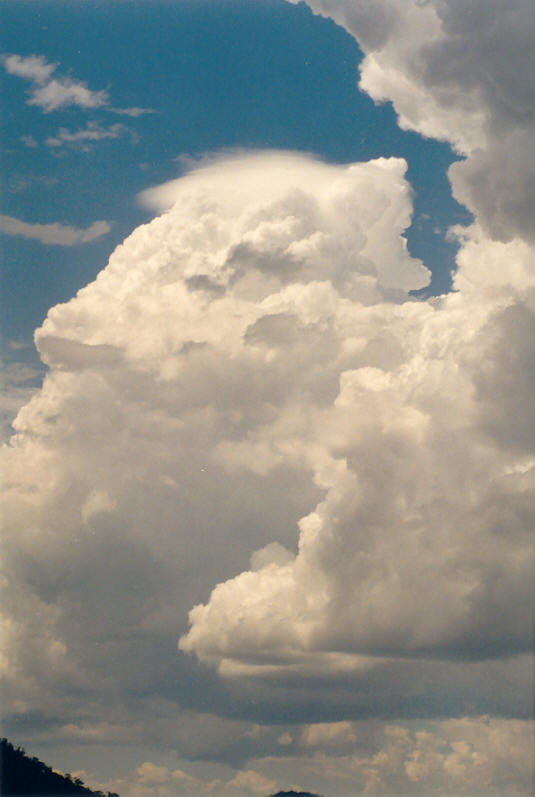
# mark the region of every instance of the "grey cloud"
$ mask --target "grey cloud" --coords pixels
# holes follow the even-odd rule
[[[402,126],[449,142],[467,157],[450,168],[454,196],[473,212],[489,234],[499,240],[508,241],[518,234],[533,243],[533,216],[535,208],[535,177],[532,154],[535,131],[535,56],[531,44],[535,34],[535,17],[531,0],[519,0],[513,4],[500,0],[460,4],[452,0],[433,0],[429,2],[386,0],[371,4],[361,0],[307,0],[314,12],[330,16],[355,36],[366,55],[361,68],[361,87],[379,101],[392,101]]]
[[[87,344],[76,341],[71,341],[60,337],[50,336],[41,336],[39,341],[40,351],[43,361],[50,366],[72,370],[87,368],[118,365],[122,360],[122,350],[116,347],[104,344],[99,345]]]

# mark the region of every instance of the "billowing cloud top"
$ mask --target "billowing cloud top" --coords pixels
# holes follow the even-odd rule
[[[530,406],[531,384],[524,374],[532,349],[522,331],[533,323],[533,284],[529,247],[519,240],[506,244],[489,241],[476,227],[465,233],[455,294],[423,303],[410,300],[406,292],[426,284],[427,270],[408,255],[401,233],[410,221],[411,203],[402,160],[390,159],[333,167],[289,152],[215,159],[179,180],[145,193],[143,200],[168,211],[137,230],[113,254],[107,268],[71,302],[52,309],[35,339],[50,372],[41,391],[14,422],[17,434],[7,452],[13,477],[7,517],[13,549],[19,548],[21,523],[27,540],[46,541],[53,570],[66,555],[62,535],[74,535],[83,560],[97,555],[104,535],[127,547],[150,593],[155,589],[139,556],[142,549],[156,569],[172,561],[178,573],[210,546],[214,560],[192,586],[187,580],[159,600],[175,600],[177,609],[207,594],[213,578],[236,574],[236,550],[253,554],[251,569],[215,588],[207,604],[194,607],[181,648],[218,667],[222,674],[366,673],[384,662],[498,657],[524,652],[530,641],[530,624],[517,608],[529,595],[531,554],[527,527],[533,482],[532,429],[520,408]],[[122,624],[159,623],[169,608],[132,604],[124,596],[115,607]],[[40,633],[51,632],[59,618],[55,615]],[[514,359],[503,342],[515,338]]]
[[[501,0],[478,0],[469,4],[448,0],[376,0],[306,0],[314,11],[332,18],[354,35],[365,54],[361,67],[360,87],[378,101],[392,101],[401,127],[451,143],[459,152],[470,157],[451,166],[450,175],[455,196],[478,215],[479,223],[493,236],[508,241],[518,233],[534,242],[535,166],[532,154],[535,135],[535,52],[531,44],[535,37],[535,17],[532,0],[515,0],[512,4]]]

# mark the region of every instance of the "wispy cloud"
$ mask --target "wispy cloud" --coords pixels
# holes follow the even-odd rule
[[[106,91],[93,91],[89,89],[82,83],[68,79],[53,79],[41,87],[33,87],[32,95],[27,104],[41,107],[46,114],[60,108],[73,105],[85,108],[95,108],[104,106],[110,97]]]
[[[24,135],[20,137],[20,140],[26,147],[31,148],[36,148],[38,147],[38,143],[34,137],[30,135]]]
[[[25,222],[10,216],[0,215],[0,230],[6,234],[20,236],[25,238],[37,240],[44,244],[66,246],[88,243],[101,237],[109,232],[111,228],[107,221],[96,221],[88,228],[82,229],[58,223],[44,224],[33,224]]]
[[[95,108],[107,105],[109,98],[107,91],[92,91],[82,82],[68,78],[51,78],[56,70],[56,65],[50,63],[42,56],[32,55],[24,57],[14,54],[4,58],[4,68],[10,74],[31,81],[30,97],[26,104],[40,107],[46,113],[65,107],[74,105],[84,108]]]
[[[69,77],[53,77],[58,65],[50,63],[41,55],[22,56],[13,54],[3,58],[4,69],[10,74],[22,78],[31,82],[30,95],[26,104],[42,108],[44,113],[48,113],[70,106],[76,106],[87,109],[105,108],[111,112],[135,117],[148,113],[155,113],[154,109],[146,109],[134,107],[123,109],[109,106],[109,94],[107,90],[92,90],[83,82],[75,80]]]
[[[58,178],[54,177],[40,176],[33,175],[29,175],[19,176],[15,176],[7,181],[6,188],[7,192],[12,193],[19,193],[37,184],[50,187],[58,183]]]
[[[48,137],[44,142],[47,146],[56,148],[66,145],[88,151],[95,142],[107,139],[115,139],[130,134],[133,140],[137,140],[137,135],[127,127],[118,123],[106,128],[99,125],[93,122],[89,122],[86,127],[73,132],[71,132],[65,128],[60,128],[55,136]]]
[[[121,115],[125,115],[134,118],[138,117],[142,115],[159,113],[156,109],[146,108],[148,109],[136,107],[124,108],[110,107],[112,106],[106,108],[107,111],[117,114]]]

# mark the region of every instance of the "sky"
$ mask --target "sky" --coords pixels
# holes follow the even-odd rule
[[[2,191],[3,498],[2,655],[3,734],[49,764],[124,797],[251,796],[297,787],[335,797],[369,794],[530,795],[533,781],[533,625],[535,212],[535,15],[531,0],[306,0],[3,2],[1,6]]]

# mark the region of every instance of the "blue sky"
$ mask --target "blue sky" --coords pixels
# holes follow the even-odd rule
[[[361,794],[444,794],[529,797],[532,781],[532,602],[534,493],[535,169],[532,156],[535,138],[535,16],[531,0],[460,3],[456,0],[194,0],[118,2],[4,0],[0,5],[0,74],[3,94],[0,232],[4,374],[2,468],[5,473],[3,615],[6,656],[0,658],[6,735],[50,764],[124,797],[256,797],[295,787],[339,797]]]

